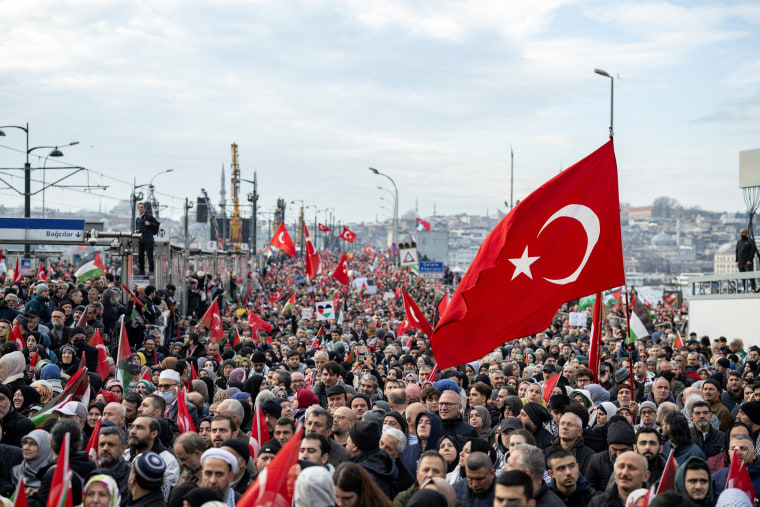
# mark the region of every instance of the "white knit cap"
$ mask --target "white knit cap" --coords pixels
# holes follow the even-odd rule
[[[166,369],[168,370],[162,370],[159,377],[159,381],[164,380],[172,380],[178,383],[182,383],[178,371]]]

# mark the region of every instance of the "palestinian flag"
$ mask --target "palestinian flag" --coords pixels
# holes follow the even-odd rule
[[[587,296],[580,298],[579,303],[579,311],[581,311],[588,307],[592,306],[594,304],[596,296],[594,295],[589,295],[591,296]]]
[[[78,282],[80,282],[103,275],[105,273],[106,269],[102,261],[98,251],[93,251],[85,256],[81,261],[75,270],[74,275],[77,279]]]
[[[320,338],[323,334],[324,327],[320,327],[320,328],[314,339],[310,348],[310,352],[312,350],[318,350],[321,345],[321,340]]]
[[[358,357],[356,353],[356,349],[352,347],[351,351],[346,359],[346,361],[350,363],[355,362],[357,361]]]
[[[633,310],[631,314],[630,321],[629,338],[628,343],[633,343],[646,337],[651,335],[656,331],[650,314],[646,307],[641,303],[639,298],[634,293],[633,302]]]
[[[283,314],[289,310],[294,311],[295,299],[295,293],[293,293],[281,310],[280,313]]]
[[[47,500],[46,507],[62,507],[71,502],[70,493],[71,495],[71,475],[69,459],[70,439],[70,434],[66,432],[64,439],[56,466],[54,468],[54,472]]]
[[[28,507],[28,502],[27,497],[25,491],[26,488],[23,475],[22,475],[19,480],[17,488],[11,496],[10,499],[12,503],[13,507]]]
[[[610,307],[616,305],[622,305],[622,289],[619,289],[616,291],[608,294],[604,296],[604,301],[603,299],[604,304]]]
[[[131,377],[128,370],[128,364],[131,354],[123,315],[120,320],[120,335],[118,345],[118,349],[116,361],[117,367],[115,379],[119,381],[122,387],[122,391],[126,393],[128,389]]]
[[[89,389],[89,378],[87,374],[87,368],[85,367],[76,372],[70,379],[63,390],[61,394],[55,397],[36,414],[30,417],[36,428],[41,429],[45,421],[54,416],[53,411],[71,400],[79,401],[86,396]]]

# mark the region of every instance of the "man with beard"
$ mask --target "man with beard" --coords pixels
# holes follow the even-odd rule
[[[707,459],[722,452],[725,441],[725,434],[721,431],[714,429],[710,423],[712,415],[710,404],[702,400],[692,403],[690,417],[694,424],[691,430],[692,438],[695,443],[703,452]]]
[[[655,428],[641,427],[636,435],[635,440],[634,451],[644,457],[647,461],[650,476],[646,483],[645,487],[649,488],[657,482],[665,468],[666,460],[662,455],[661,435]]]
[[[732,370],[727,374],[726,385],[726,390],[721,394],[720,399],[721,402],[729,412],[732,412],[735,406],[743,403],[744,399],[743,379],[740,372],[736,370]]]
[[[586,507],[593,497],[595,492],[591,487],[586,479],[580,476],[578,463],[576,457],[570,452],[564,449],[558,449],[549,454],[547,458],[547,467],[549,475],[552,479],[551,484],[552,491],[569,507]]]
[[[233,477],[239,473],[237,460],[233,454],[226,450],[218,448],[212,448],[205,451],[201,457],[203,484],[204,487],[212,489],[222,498],[224,503],[229,507],[234,507],[235,503],[240,499],[241,494],[234,490],[230,486],[233,481]]]
[[[51,349],[57,350],[65,343],[69,342],[70,332],[71,328],[65,327],[65,314],[63,310],[59,309],[54,309],[51,314],[51,325],[49,329],[49,336],[51,340]]]
[[[524,428],[532,434],[536,442],[535,446],[542,450],[551,444],[552,436],[544,427],[543,423],[551,421],[552,417],[550,413],[539,403],[529,402],[525,404],[517,417],[522,421]],[[439,403],[439,410],[442,410],[440,401]],[[443,400],[444,393],[443,393],[440,400]]]
[[[124,454],[125,459],[131,463],[138,455],[148,451],[152,451],[159,455],[163,460],[166,466],[163,482],[161,487],[165,500],[167,500],[172,489],[176,484],[178,480],[180,472],[179,464],[173,454],[163,446],[158,437],[160,429],[158,421],[152,417],[144,416],[139,416],[135,420],[129,435],[128,442],[129,447]]]
[[[613,466],[618,456],[625,452],[631,451],[634,443],[634,432],[633,428],[627,421],[621,420],[610,421],[607,432],[607,442],[608,446],[607,450],[598,453],[594,455],[588,460],[588,464],[583,472],[590,485],[594,490],[601,491],[605,491],[613,471]]]
[[[125,498],[129,491],[129,480],[130,466],[128,462],[123,459],[123,454],[127,447],[122,432],[115,427],[109,424],[107,426],[104,424],[100,431],[98,438],[98,457],[101,468],[108,469],[118,484],[121,495]]]

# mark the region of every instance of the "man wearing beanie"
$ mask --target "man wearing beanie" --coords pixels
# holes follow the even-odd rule
[[[542,450],[550,445],[552,440],[552,434],[543,427],[544,423],[549,422],[552,418],[551,414],[540,404],[532,402],[528,402],[523,407],[518,416],[522,422],[526,430],[532,433],[535,440],[535,446]]]
[[[167,505],[162,492],[161,487],[166,466],[162,458],[156,452],[148,451],[139,455],[133,464],[129,479],[129,487],[131,500],[126,503],[131,507],[164,507]]]
[[[751,436],[755,444],[757,450],[760,446],[760,401],[753,401],[742,404],[737,415],[737,420],[747,425],[751,431]]]
[[[374,422],[366,421],[359,421],[350,428],[346,448],[351,455],[351,461],[360,465],[367,470],[375,483],[388,498],[394,498],[398,492],[394,486],[398,478],[398,470],[393,459],[385,450],[379,448],[379,443],[381,436],[381,427]]]
[[[613,471],[613,465],[617,457],[624,452],[633,450],[634,438],[634,431],[632,426],[628,422],[620,420],[615,420],[609,424],[607,431],[607,441],[608,449],[596,454],[589,459],[585,470],[581,469],[592,488],[597,491],[605,491]]]

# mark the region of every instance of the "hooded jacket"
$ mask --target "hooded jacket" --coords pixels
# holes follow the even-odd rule
[[[590,501],[597,493],[590,485],[582,473],[579,475],[575,491],[569,495],[567,497],[559,491],[556,486],[556,479],[552,479],[551,484],[551,491],[556,495],[569,507],[587,507]]]
[[[398,478],[398,470],[393,459],[384,449],[376,448],[362,453],[361,454],[351,457],[351,461],[365,468],[372,478],[375,483],[388,498],[394,498],[397,492],[395,485]]]
[[[705,471],[710,475],[709,468],[705,460],[697,457],[690,457],[681,465],[677,469],[675,477],[675,483],[674,483],[676,492],[686,495],[685,482],[686,465],[693,461],[698,461],[704,464]],[[707,496],[703,502],[703,507],[714,507],[716,498],[715,494],[713,481],[711,479],[709,483],[709,488]]]
[[[409,471],[413,477],[416,477],[416,472],[417,462],[420,456],[424,451],[431,450],[437,450],[437,445],[443,433],[443,424],[441,419],[438,415],[431,412],[420,412],[415,421],[415,429],[417,426],[421,416],[426,415],[431,421],[431,432],[425,448],[423,449],[419,440],[415,444],[406,447],[399,458]]]

